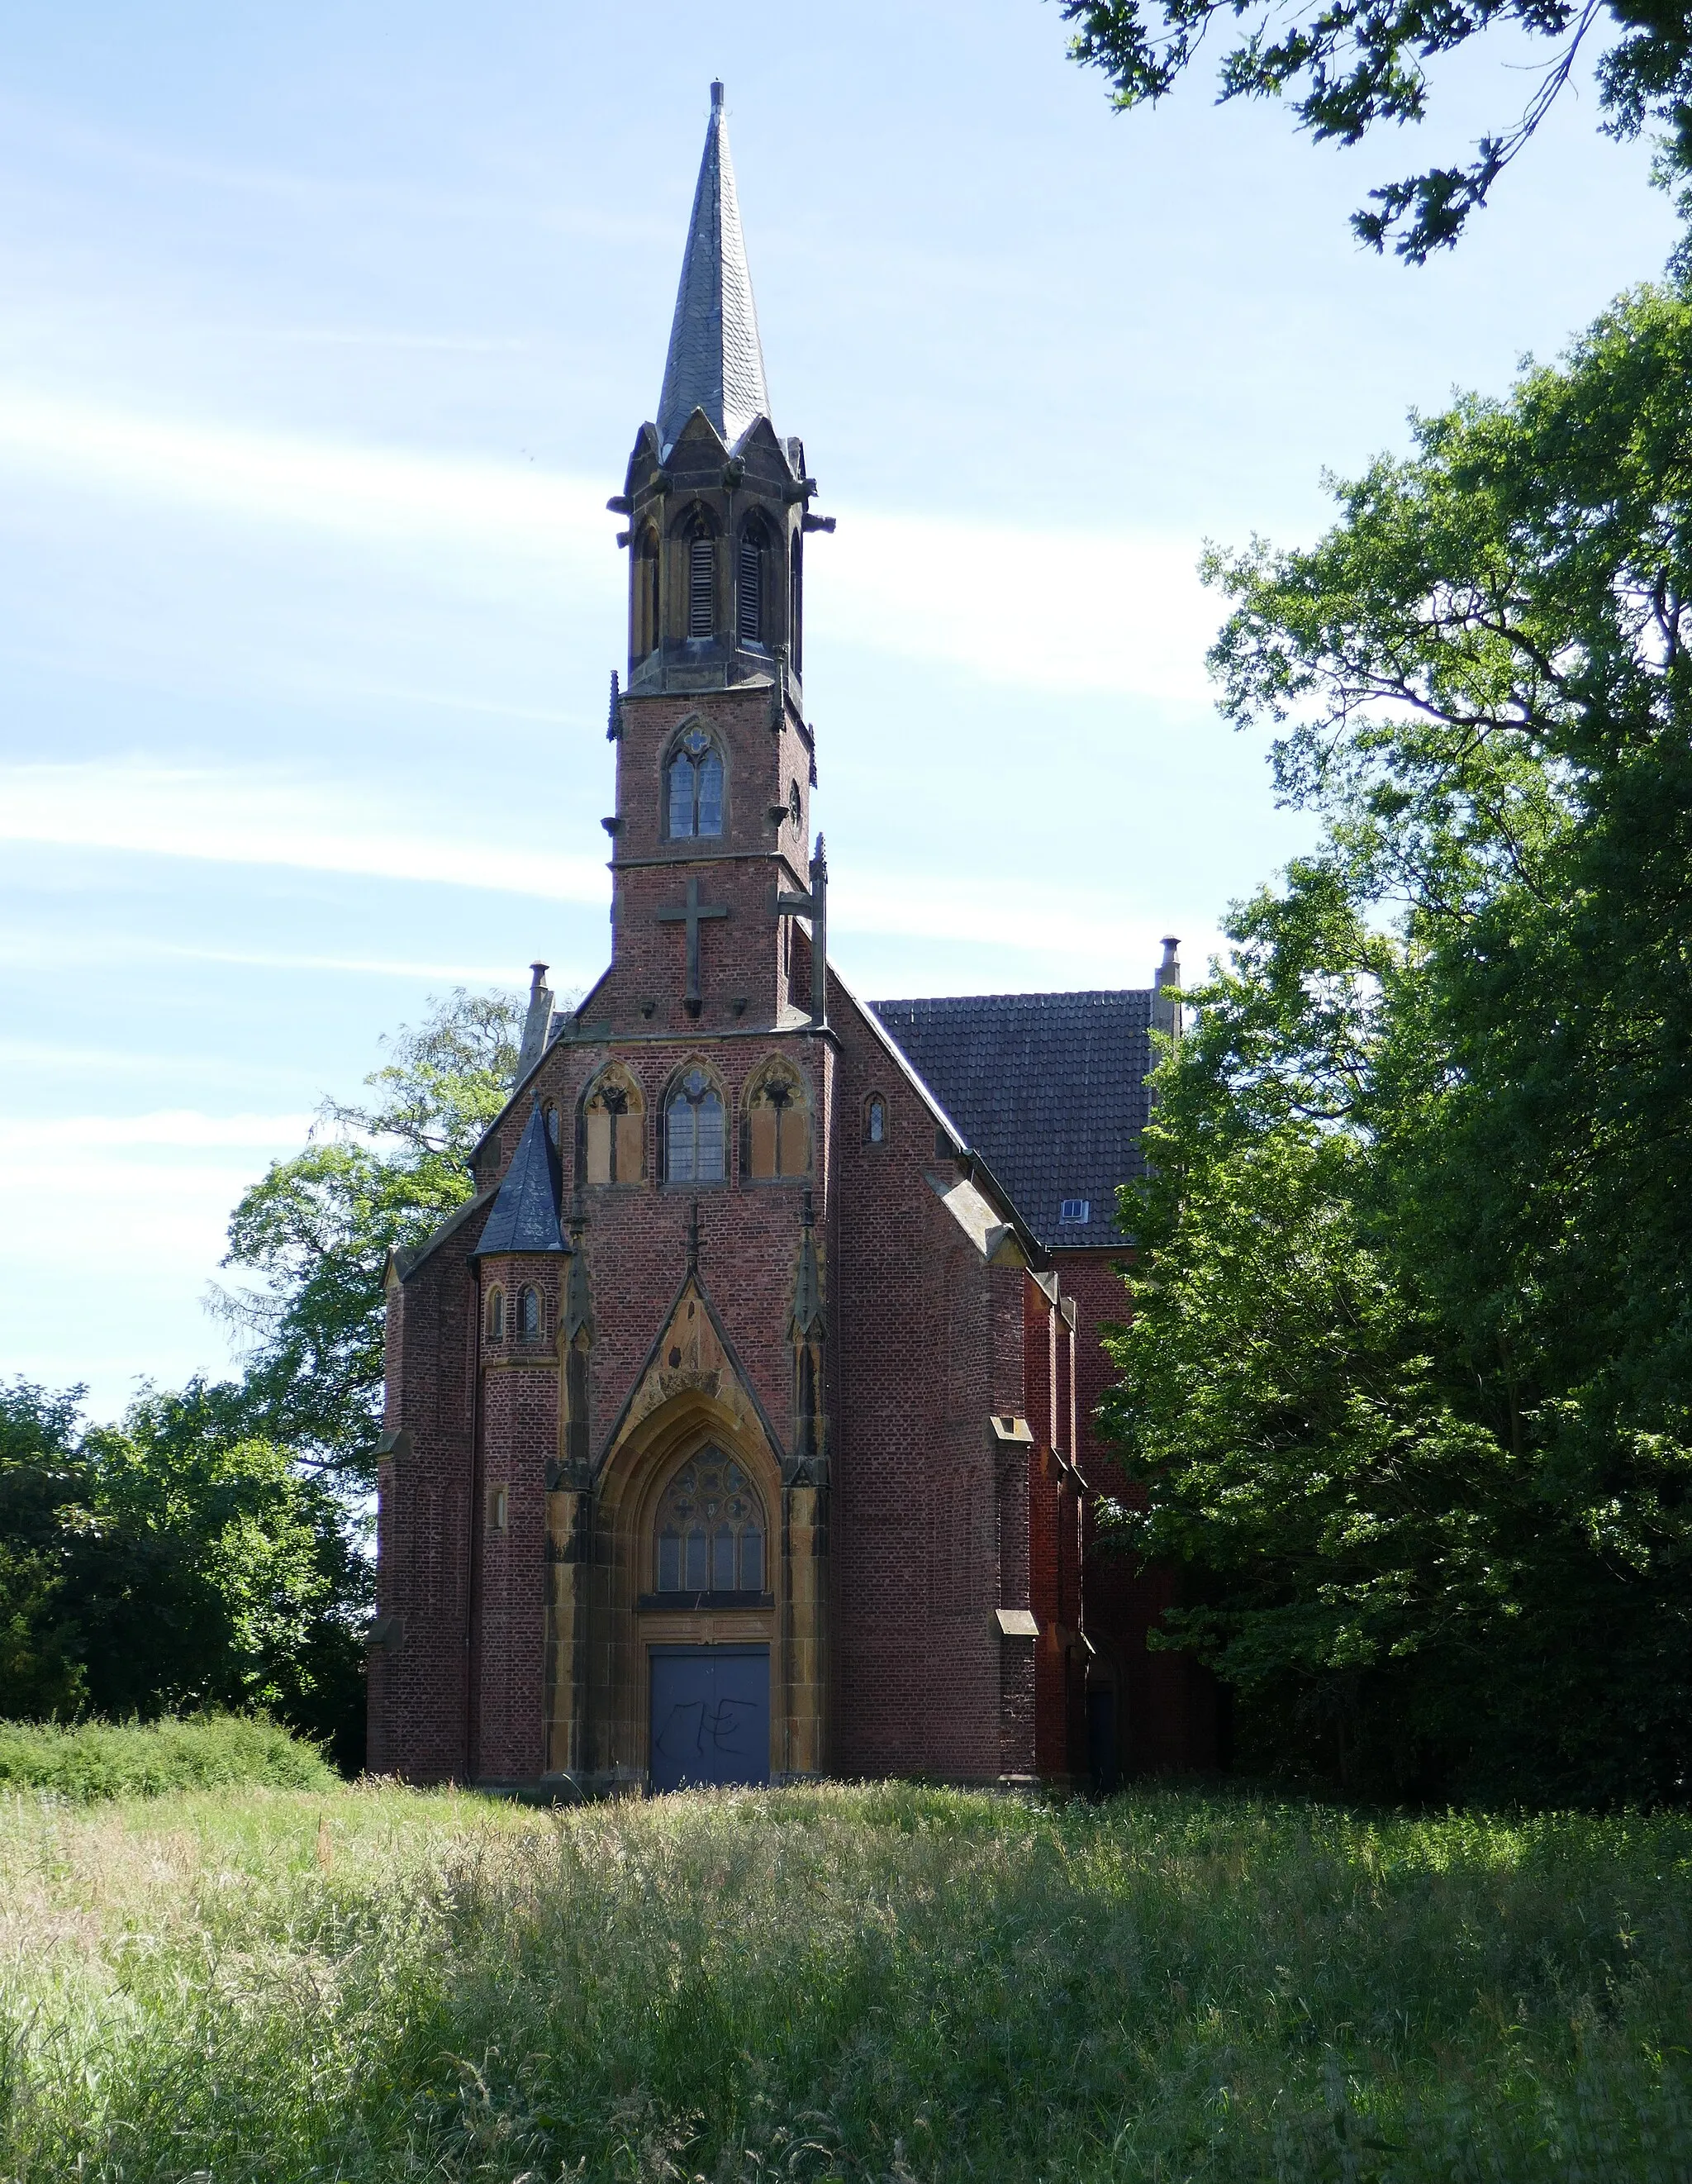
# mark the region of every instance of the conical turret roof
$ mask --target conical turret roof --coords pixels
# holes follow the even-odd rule
[[[721,83],[713,82],[711,113],[693,209],[657,419],[660,444],[665,455],[695,409],[701,409],[727,445],[733,445],[758,416],[769,416],[769,402],[755,309],[739,218],[734,174],[726,137]]]
[[[559,1156],[553,1146],[537,1099],[514,1157],[502,1184],[474,1256],[504,1252],[568,1252],[560,1228],[561,1178]]]

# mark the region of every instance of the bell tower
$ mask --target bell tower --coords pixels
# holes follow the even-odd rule
[[[604,822],[613,839],[615,993],[629,994],[650,1031],[774,1027],[822,1021],[823,863],[809,854],[810,794],[817,779],[813,741],[803,712],[804,554],[806,538],[834,524],[814,515],[802,442],[775,432],[719,83],[712,84],[710,121],[691,215],[656,420],[641,426],[614,511],[628,520],[618,540],[629,554],[627,680],[614,683],[609,733],[617,744],[617,812]],[[795,949],[795,919],[804,920],[804,939]]]

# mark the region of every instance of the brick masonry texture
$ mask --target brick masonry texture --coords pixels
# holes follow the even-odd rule
[[[1118,1481],[1093,1417],[1110,1375],[1099,1330],[1127,1309],[1109,1221],[1112,1186],[1137,1170],[1152,992],[862,1006],[831,973],[824,1020],[812,1018],[814,742],[801,709],[799,557],[810,485],[763,420],[730,452],[698,411],[666,449],[643,426],[623,497],[634,540],[629,689],[612,708],[617,760],[609,967],[549,1036],[474,1157],[475,1202],[389,1275],[387,1408],[378,1487],[379,1613],[370,1672],[370,1766],[412,1779],[638,1791],[647,1780],[648,1647],[669,1642],[769,1646],[771,1776],[910,1774],[969,1781],[1083,1780],[1100,1753],[1088,1724],[1110,1691],[1122,1766],[1152,1770],[1215,1763],[1215,1695],[1183,1661],[1145,1647],[1171,1582],[1099,1552],[1092,1505]],[[657,1593],[654,1513],[669,1480],[708,1444],[732,1457],[765,1514],[765,1589],[682,1597]],[[666,1158],[665,1101],[697,1068],[722,1103],[726,1169],[721,1180],[676,1179]],[[671,836],[666,779],[686,737],[721,767],[721,831]],[[749,1123],[749,1098],[773,1064],[809,1119],[802,1173],[754,1177],[754,1144],[793,1155],[800,1137]],[[743,543],[756,521],[771,647],[735,607]],[[547,1129],[557,1167],[532,1134],[523,1222],[488,1221],[524,1133]],[[1058,1145],[1037,1141],[1055,1084],[1086,1106]],[[713,635],[693,632],[689,585],[698,552],[709,558]],[[616,1143],[618,1180],[590,1180],[588,1101],[601,1147]],[[1077,1189],[1092,1202],[1084,1230],[1060,1224],[1059,1201]],[[524,1340],[515,1301],[535,1290],[539,1326]],[[948,1134],[992,1137],[990,1159]],[[625,1119],[604,1122],[608,1083]]]

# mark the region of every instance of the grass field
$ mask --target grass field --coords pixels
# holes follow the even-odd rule
[[[1692,2176],[1692,1821],[1362,1818],[1302,1805],[1169,1791],[1055,1808],[906,1786],[694,1797],[551,1814],[458,1795],[344,1787],[191,1792],[88,1807],[0,1797],[0,2179],[294,2184],[294,2180],[844,2179],[1663,2179]]]

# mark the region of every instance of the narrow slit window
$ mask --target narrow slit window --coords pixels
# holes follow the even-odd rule
[[[519,1340],[527,1341],[538,1340],[541,1331],[541,1303],[538,1292],[532,1286],[526,1286],[519,1293],[517,1332]]]
[[[887,1134],[885,1103],[878,1097],[871,1099],[867,1106],[865,1134],[866,1141],[872,1145],[880,1145],[885,1142]]]
[[[712,635],[715,621],[715,541],[709,536],[696,536],[689,541],[688,569],[688,636],[693,638],[709,638]]]
[[[754,533],[749,532],[742,537],[739,551],[737,598],[737,630],[741,640],[761,644],[764,636],[763,592],[764,582],[764,554],[761,542]]]

